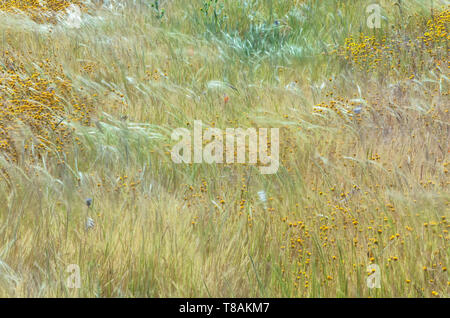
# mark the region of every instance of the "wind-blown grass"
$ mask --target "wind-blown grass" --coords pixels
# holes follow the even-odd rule
[[[103,5],[85,2],[80,29],[72,28],[63,23],[48,23],[24,13],[0,12],[0,84],[2,115],[15,98],[12,79],[23,79],[20,99],[29,101],[36,97],[25,81],[35,73],[33,66],[45,61],[48,66],[41,78],[64,79],[70,88],[51,85],[60,101],[57,116],[68,117],[82,104],[90,110],[83,120],[64,120],[65,140],[48,133],[48,145],[63,144],[63,149],[41,153],[31,152],[16,162],[4,150],[0,154],[0,200],[4,203],[0,215],[0,295],[11,297],[373,297],[448,297],[449,224],[448,159],[448,34],[430,33],[430,26],[440,25],[448,33],[448,1],[407,1],[394,6],[382,0],[382,28],[367,29],[366,1],[238,1],[178,1],[159,1],[157,9],[152,1],[104,1]],[[173,164],[170,155],[172,130],[179,127],[192,128],[193,120],[201,120],[206,127],[280,127],[280,168],[275,175],[261,175],[256,166],[244,165]],[[9,131],[32,148],[43,133],[35,128],[27,136],[26,127]],[[80,266],[81,289],[68,289],[66,268],[70,263]],[[380,266],[380,288],[367,288],[370,264]],[[6,64],[5,51],[13,52],[21,71],[14,77]],[[411,46],[421,35],[431,40],[427,51]],[[92,229],[85,230],[87,214],[96,223]],[[86,197],[93,199],[90,208],[85,205]],[[383,37],[390,45],[381,46]]]

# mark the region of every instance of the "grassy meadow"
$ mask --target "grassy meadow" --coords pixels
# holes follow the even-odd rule
[[[377,1],[381,9],[381,27],[368,28],[370,1],[358,0],[106,0],[102,1],[0,0],[0,223],[0,297],[449,297],[449,286],[449,182],[449,40],[450,2],[446,0]],[[261,174],[257,166],[248,164],[176,164],[171,160],[172,131],[180,126],[191,130],[195,119],[207,127],[225,128],[272,127],[280,129],[280,165],[276,174]],[[79,265],[81,288],[71,288],[67,285],[69,264]],[[71,3],[81,9],[81,24],[74,27],[66,13]],[[379,286],[368,287],[375,276]]]

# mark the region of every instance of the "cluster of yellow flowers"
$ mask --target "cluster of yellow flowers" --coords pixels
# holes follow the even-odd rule
[[[319,212],[312,206],[302,207],[311,213],[302,220],[293,219],[295,214],[283,217],[281,221],[285,223],[286,227],[280,249],[289,255],[292,261],[291,265],[283,264],[282,269],[289,265],[290,271],[282,274],[292,274],[296,281],[294,285],[306,295],[311,284],[311,279],[319,280],[320,284],[331,284],[343,268],[353,268],[353,272],[364,270],[368,264],[376,264],[383,267],[387,270],[398,270],[398,266],[406,257],[408,244],[418,239],[410,226],[401,228],[392,217],[390,213],[377,208],[376,213],[371,213],[366,205],[368,199],[366,193],[361,193],[359,199],[360,207],[352,207],[344,201],[342,204],[329,198],[328,203],[329,208]],[[435,296],[431,291],[435,288],[443,288],[447,282],[445,272],[447,271],[445,254],[434,253],[432,265],[433,271],[428,274],[429,287],[422,289]],[[441,240],[449,241],[448,230],[449,226],[446,217],[442,216],[429,223],[434,225],[431,231],[427,223],[424,224],[424,235],[437,237]],[[361,255],[352,260],[343,258],[342,254],[343,242],[351,242],[355,249],[367,251],[367,256]],[[333,187],[329,190],[316,188],[318,195],[328,198],[335,196]],[[323,260],[322,267],[327,268],[328,274],[319,278],[316,268],[319,259]],[[395,212],[395,207],[391,202],[385,205],[391,212]],[[351,193],[342,193],[341,196],[347,197]],[[405,283],[411,283],[409,277]]]
[[[369,73],[379,71],[385,74],[395,74],[399,72],[402,74],[408,74],[412,78],[414,74],[426,69],[444,67],[447,63],[447,68],[450,67],[447,60],[449,36],[447,26],[450,19],[450,10],[445,10],[434,15],[427,23],[424,32],[415,38],[410,38],[404,35],[396,33],[388,37],[386,35],[381,38],[374,36],[369,36],[362,34],[357,38],[350,37],[346,39],[344,46],[333,52],[343,57],[359,70],[368,72]],[[425,53],[432,59],[424,59]],[[425,60],[432,64],[426,64]]]
[[[338,284],[343,271],[361,272],[369,268],[368,277],[376,270],[366,265],[377,265],[385,271],[401,272],[400,266],[406,266],[405,259],[411,258],[407,251],[425,237],[447,243],[450,239],[448,222],[445,216],[427,217],[422,229],[412,222],[405,226],[399,226],[396,215],[403,209],[398,203],[387,201],[381,206],[373,208],[373,195],[385,185],[376,184],[362,190],[355,186],[349,191],[337,191],[339,185],[335,184],[328,188],[322,185],[312,187],[313,194],[308,194],[328,203],[326,208],[303,204],[303,209],[309,212],[299,220],[297,211],[289,212],[280,219],[287,225],[280,244],[281,251],[290,257],[280,265],[286,281],[294,279],[294,286],[305,296],[316,286]],[[346,38],[345,46],[334,52],[338,54],[355,69],[372,74],[378,72],[383,75],[398,76],[403,80],[396,86],[379,95],[376,89],[363,98],[359,95],[341,97],[332,77],[326,95],[329,100],[315,105],[312,111],[321,123],[326,123],[328,127],[340,128],[340,124],[334,124],[336,116],[347,124],[352,119],[357,127],[376,118],[377,123],[391,122],[391,113],[396,113],[396,108],[401,105],[410,87],[411,79],[428,70],[448,71],[448,42],[450,38],[447,30],[450,17],[450,10],[444,10],[431,18],[420,33],[404,33],[399,30],[393,30],[391,35],[381,37],[361,35],[357,38]],[[438,290],[443,290],[449,285],[447,273],[447,258],[436,249],[433,253],[433,261],[423,266],[425,286],[422,281],[407,271],[403,273],[407,288],[419,289],[425,295],[439,297]],[[439,131],[439,121],[445,122],[449,111],[436,106],[422,116],[406,114],[431,131]],[[449,95],[446,91],[430,85],[427,90],[423,90],[424,100],[432,102],[435,98]],[[364,158],[375,164],[386,166],[386,159],[383,153],[374,149]],[[350,259],[342,257],[342,248],[350,241],[352,249],[366,251]],[[431,180],[427,182],[418,181],[424,187],[431,187],[440,182]],[[339,165],[338,160],[329,155],[328,164]],[[447,163],[443,162],[444,174],[448,173]],[[325,269],[320,275],[317,269],[318,265]],[[420,237],[417,233],[425,233]],[[421,216],[418,212],[415,217]]]
[[[81,0],[0,0],[0,11],[8,12],[13,13],[19,11],[26,13],[30,18],[39,23],[55,23],[57,14],[65,12],[68,7],[73,4],[79,6],[82,10],[86,9]]]
[[[444,44],[450,39],[450,35],[449,35],[447,30],[447,26],[450,21],[450,10],[445,10],[437,14],[431,19],[427,23],[427,32],[425,32],[423,37],[418,37],[423,39],[427,47],[434,45]]]
[[[85,98],[77,96],[72,87],[72,83],[65,75],[61,66],[56,67],[47,59],[36,63],[30,67],[21,62],[19,56],[12,52],[5,51],[0,54],[0,150],[13,161],[17,161],[23,152],[30,152],[31,156],[26,156],[30,160],[45,153],[49,154],[62,152],[69,139],[71,131],[66,123],[73,121],[79,121],[83,124],[89,124],[93,107]],[[73,105],[72,109],[68,108],[67,104]]]

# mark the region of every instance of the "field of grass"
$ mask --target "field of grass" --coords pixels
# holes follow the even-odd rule
[[[446,0],[378,1],[382,15],[380,28],[367,27],[369,0],[106,0],[102,1],[0,0],[0,219],[0,297],[449,297],[449,182],[449,41],[450,3]],[[248,164],[176,164],[171,160],[172,130],[181,127],[191,129],[195,120],[201,120],[206,128],[269,127],[280,128],[280,166],[276,174],[261,174],[257,166]],[[81,8],[81,24],[74,26],[65,12],[72,2]],[[81,288],[69,288],[70,264],[79,266]]]

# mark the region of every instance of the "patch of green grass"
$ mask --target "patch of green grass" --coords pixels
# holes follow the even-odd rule
[[[177,1],[111,1],[112,6],[89,7],[80,29],[35,23],[25,16],[10,13],[0,14],[0,67],[8,73],[3,51],[19,52],[17,61],[25,66],[21,76],[8,75],[14,81],[33,76],[30,65],[49,58],[50,72],[63,71],[72,90],[68,97],[57,87],[55,93],[66,111],[85,101],[95,106],[86,123],[67,122],[66,148],[54,157],[30,153],[34,159],[14,162],[0,155],[0,199],[4,204],[0,217],[0,296],[13,297],[448,297],[448,166],[448,72],[446,60],[448,36],[419,56],[408,53],[404,38],[415,39],[428,31],[427,23],[441,11],[446,22],[446,1],[380,2],[382,15],[381,29],[367,28],[367,1],[298,0],[264,1],[181,0]],[[172,130],[181,127],[192,129],[194,120],[201,120],[206,127],[280,127],[280,167],[275,175],[261,175],[256,166],[244,165],[173,164],[170,155]],[[392,55],[387,47],[374,57],[369,45],[358,51],[346,49],[348,43],[363,47],[365,37],[393,40],[400,45]],[[68,289],[66,268],[70,263],[80,266],[81,289]],[[367,265],[379,265],[381,289],[367,288]],[[17,127],[13,129],[17,144],[28,138],[32,150],[36,137]],[[383,59],[372,73],[359,66],[380,55]],[[85,230],[86,216],[95,220],[94,229]],[[418,63],[415,76],[411,77],[412,60]],[[262,202],[259,192],[264,191],[267,200]],[[85,204],[86,198],[93,198],[91,207]],[[2,109],[9,107],[0,101]]]

